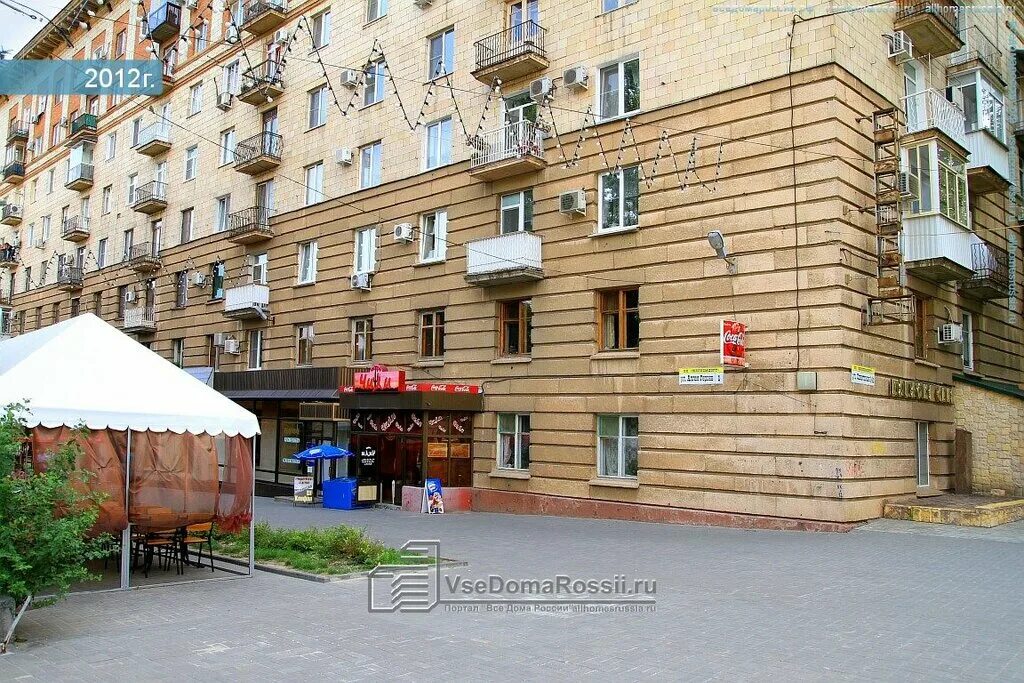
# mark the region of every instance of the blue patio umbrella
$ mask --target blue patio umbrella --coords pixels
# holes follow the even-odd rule
[[[332,445],[321,445],[309,448],[295,455],[294,458],[302,462],[320,460],[331,460],[354,456],[351,451]]]

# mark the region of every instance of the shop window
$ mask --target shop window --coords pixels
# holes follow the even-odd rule
[[[625,289],[620,290],[604,291],[599,294],[600,308],[599,345],[602,350],[616,350],[639,349],[639,289]]]
[[[530,422],[530,416],[523,414],[498,414],[498,468],[529,470]]]
[[[313,323],[297,325],[296,332],[297,339],[296,360],[296,366],[311,366],[313,362],[314,328]]]
[[[372,317],[362,317],[353,320],[353,360],[359,362],[367,362],[372,359],[373,335],[373,324]]]
[[[914,296],[914,324],[913,328],[914,342],[914,353],[916,358],[925,359],[928,352],[927,335],[928,307],[929,303],[928,299],[920,296]]]
[[[499,304],[500,315],[499,356],[516,356],[529,355],[532,350],[532,301],[528,299],[503,302]]]
[[[445,314],[443,309],[420,312],[420,355],[424,358],[440,358],[444,356],[445,340]]]
[[[637,476],[638,466],[638,417],[625,415],[599,415],[597,423],[598,439],[598,474],[602,477],[628,478]]]

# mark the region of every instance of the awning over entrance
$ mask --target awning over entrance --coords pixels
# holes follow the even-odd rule
[[[352,381],[352,369],[343,367],[316,367],[306,368],[243,371],[237,372],[215,372],[213,382],[214,388],[227,397],[238,400],[333,400],[337,398],[339,385]]]

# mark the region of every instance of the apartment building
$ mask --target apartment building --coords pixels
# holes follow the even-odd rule
[[[472,489],[475,508],[671,520],[823,525],[876,518],[887,498],[965,488],[1024,493],[1024,467],[1014,426],[1021,412],[1019,217],[1024,208],[1017,138],[1020,14],[1015,4],[979,7],[911,2],[794,16],[750,4],[690,4],[661,0],[471,0],[256,0],[238,4],[147,1],[70,4],[56,19],[75,47],[45,29],[17,54],[20,59],[142,58],[163,60],[165,93],[157,98],[10,96],[1,105],[9,122],[0,211],[5,332],[14,335],[92,311],[251,409],[262,419],[256,476],[264,490],[286,489],[303,469],[292,456],[311,442],[348,444],[360,457],[351,464],[376,500],[417,500],[424,477],[440,477],[447,489]],[[746,325],[746,365],[708,374],[680,371],[721,367],[723,320]]]

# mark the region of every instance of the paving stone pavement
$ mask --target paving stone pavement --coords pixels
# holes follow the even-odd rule
[[[414,538],[440,538],[443,555],[471,563],[445,572],[468,577],[548,578],[561,573],[586,579],[620,575],[657,580],[657,605],[654,613],[464,613],[438,608],[429,614],[369,614],[365,580],[323,584],[261,573],[256,578],[72,597],[61,605],[28,613],[13,653],[0,658],[0,680],[61,681],[381,680],[573,680],[586,679],[763,680],[767,674],[788,680],[1024,680],[1024,522],[993,529],[961,529],[879,520],[847,534],[761,531],[477,513],[426,516],[392,510],[326,511],[259,499],[256,516],[286,527],[353,523],[392,545]]]

